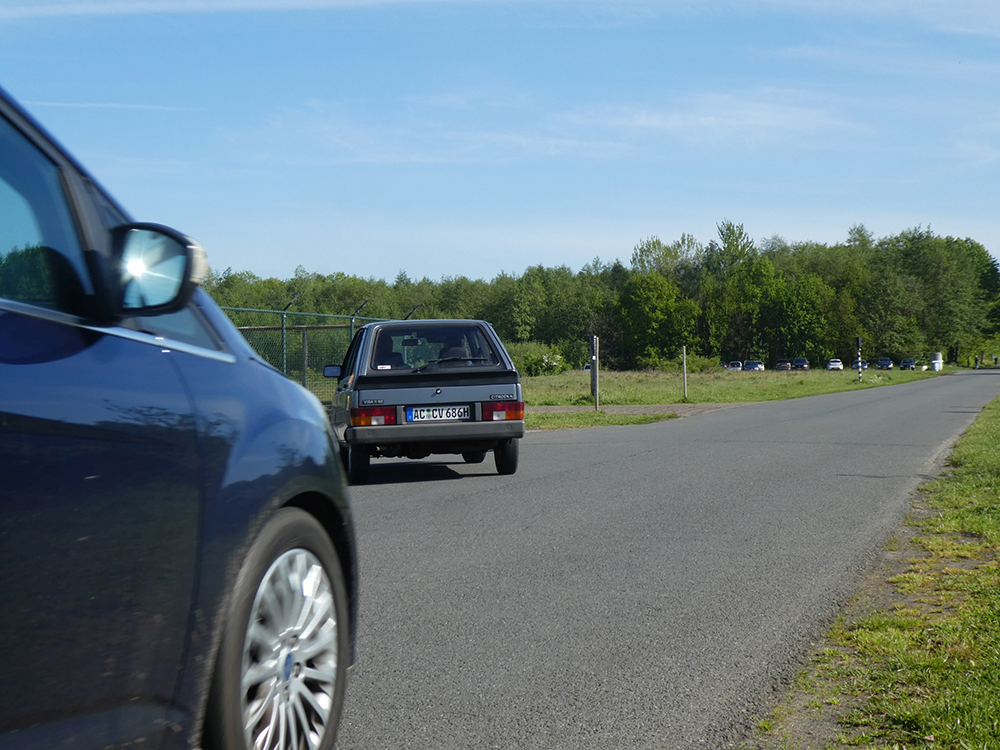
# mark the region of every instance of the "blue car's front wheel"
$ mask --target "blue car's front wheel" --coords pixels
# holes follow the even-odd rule
[[[349,654],[347,596],[340,565],[326,532],[310,514],[295,508],[282,509],[262,531],[250,549],[236,582],[217,659],[205,729],[206,747],[221,750],[327,750],[333,746],[343,700]]]

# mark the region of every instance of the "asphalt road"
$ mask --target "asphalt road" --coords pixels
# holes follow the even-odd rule
[[[521,443],[521,469],[512,477],[496,476],[491,460],[472,466],[446,456],[417,462],[373,461],[371,485],[351,488],[360,542],[362,596],[358,663],[349,687],[338,747],[344,749],[546,748],[734,748],[779,681],[793,673],[810,639],[833,615],[907,510],[910,491],[937,472],[951,445],[1000,389],[1000,371],[982,370],[871,390],[746,406],[643,426],[530,432]]]

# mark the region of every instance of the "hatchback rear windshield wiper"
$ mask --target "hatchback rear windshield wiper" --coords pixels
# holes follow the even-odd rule
[[[429,361],[420,367],[416,368],[415,372],[420,372],[431,365],[447,362],[461,361],[462,362],[475,362],[490,361],[490,358],[482,357],[446,357]]]

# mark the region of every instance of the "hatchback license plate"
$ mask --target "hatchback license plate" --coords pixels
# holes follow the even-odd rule
[[[460,406],[434,407],[407,407],[406,412],[406,422],[447,421],[460,421],[470,419],[470,408],[467,404]]]

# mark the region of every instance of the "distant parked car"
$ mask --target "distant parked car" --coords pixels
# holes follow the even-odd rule
[[[876,370],[893,370],[893,363],[891,359],[887,357],[878,357],[876,364]]]
[[[731,361],[728,366],[728,369],[734,371],[738,371],[742,370],[742,362],[738,361]]]
[[[828,371],[836,370],[843,371],[843,362],[839,359],[833,358],[828,361],[826,367]]]
[[[753,360],[748,360],[743,363],[742,370],[745,371],[762,371],[764,368],[763,364],[757,361]]]
[[[903,358],[900,363],[900,370],[916,370],[916,361],[912,358]]]
[[[780,371],[790,371],[792,368],[790,360],[782,359],[777,361],[775,368],[775,370]]]
[[[807,359],[803,357],[799,357],[792,360],[792,370],[800,370],[805,371],[809,370],[809,364]]]
[[[867,360],[861,359],[862,360],[855,359],[852,364],[852,369],[855,370],[861,369],[862,370],[867,370],[869,366]]]

